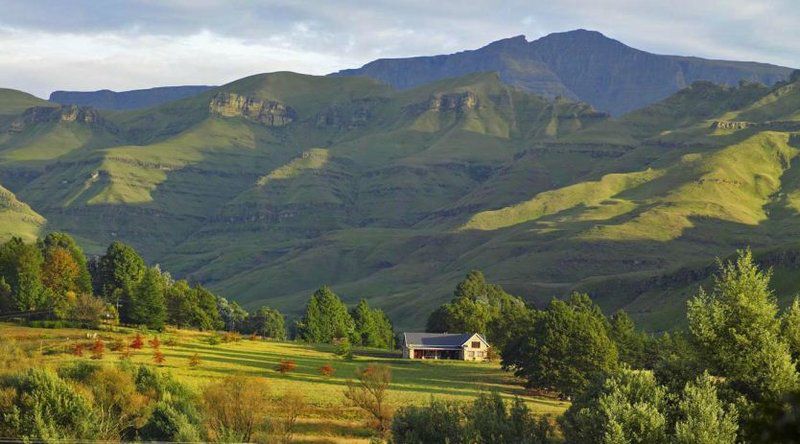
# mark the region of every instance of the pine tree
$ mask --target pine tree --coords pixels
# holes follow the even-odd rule
[[[300,337],[307,342],[316,343],[330,343],[336,338],[351,338],[354,331],[354,323],[345,305],[329,287],[324,286],[314,293],[307,306],[305,315],[298,326]]]
[[[128,314],[129,322],[136,324],[146,325],[150,328],[159,330],[163,329],[166,318],[166,306],[163,287],[163,283],[158,272],[153,269],[148,269],[133,293]]]

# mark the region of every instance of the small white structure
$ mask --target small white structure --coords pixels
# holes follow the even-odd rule
[[[479,333],[464,333],[460,334],[438,333],[403,333],[403,357],[409,359],[444,359],[474,361],[482,361],[487,359],[489,345],[485,338]]]

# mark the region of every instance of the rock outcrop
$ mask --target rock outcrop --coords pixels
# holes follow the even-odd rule
[[[22,115],[11,123],[9,129],[10,132],[21,132],[30,126],[42,123],[54,122],[58,121],[67,122],[75,122],[92,126],[104,125],[104,120],[98,111],[90,107],[82,107],[74,105],[67,106],[54,107],[38,106],[27,109]]]
[[[468,91],[459,93],[437,94],[432,96],[425,102],[412,105],[407,108],[413,114],[420,114],[427,111],[440,112],[444,112],[453,111],[459,113],[463,113],[475,109],[479,106],[477,97],[473,92]]]
[[[290,107],[278,101],[263,100],[253,97],[240,95],[233,93],[218,93],[212,99],[209,105],[209,110],[212,114],[224,117],[242,117],[248,120],[260,123],[266,126],[273,127],[278,127],[287,125],[297,119],[297,113]]]

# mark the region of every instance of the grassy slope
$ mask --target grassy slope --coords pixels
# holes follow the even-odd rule
[[[521,396],[537,414],[556,415],[568,406],[556,400],[527,396],[517,380],[494,364],[455,362],[410,361],[399,358],[396,353],[377,350],[363,350],[357,353],[354,361],[345,361],[335,355],[330,346],[313,346],[297,343],[283,343],[245,340],[213,346],[207,343],[208,334],[189,331],[172,331],[159,337],[166,360],[163,367],[195,390],[224,376],[238,374],[264,378],[274,397],[293,389],[302,394],[312,407],[301,420],[299,439],[320,442],[351,442],[369,437],[357,411],[342,404],[344,384],[352,377],[357,367],[371,363],[385,364],[391,368],[393,380],[390,392],[390,404],[395,407],[424,403],[433,398],[468,401],[483,391],[498,390],[504,397]],[[78,358],[68,352],[76,342],[91,342],[83,339],[85,331],[70,329],[35,329],[0,323],[0,335],[16,339],[29,348],[43,351],[42,364],[56,366],[80,359],[89,361],[88,357]],[[104,332],[100,335],[107,343],[119,339],[129,342],[132,336],[130,331],[123,329],[116,333]],[[283,375],[274,370],[283,359],[294,359],[298,366],[294,372]],[[147,347],[132,356],[133,363],[152,364],[152,350]],[[330,363],[336,371],[332,377],[323,377],[318,368]],[[114,365],[118,360],[118,353],[107,351],[102,363]],[[203,363],[194,370],[188,364],[189,358],[196,352]],[[172,346],[164,344],[171,339],[176,343]]]
[[[19,197],[48,218],[49,226],[73,232],[94,252],[115,238],[126,240],[179,275],[199,280],[252,308],[266,302],[296,315],[315,286],[330,284],[351,303],[364,296],[388,311],[400,328],[421,326],[429,310],[448,298],[454,284],[471,268],[483,268],[490,278],[537,303],[579,287],[621,276],[645,278],[693,261],[726,254],[747,243],[761,249],[796,240],[800,185],[797,151],[786,131],[711,129],[714,120],[796,120],[797,84],[783,85],[772,91],[756,84],[733,88],[699,83],[658,104],[611,121],[582,105],[561,100],[550,102],[505,86],[493,74],[477,74],[397,92],[368,79],[303,76],[286,72],[245,78],[217,90],[282,103],[296,111],[291,125],[270,128],[241,118],[222,118],[209,115],[208,104],[216,90],[146,111],[104,114],[115,130],[61,123],[38,127],[0,140],[3,178]],[[681,305],[681,298],[664,298],[660,292],[638,300],[603,298],[604,308],[627,307],[642,319],[651,319],[650,310]]]

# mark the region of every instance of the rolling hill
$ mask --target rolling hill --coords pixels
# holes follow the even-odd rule
[[[764,252],[800,242],[800,166],[800,78],[795,76],[772,87],[751,83],[729,86],[700,81],[655,104],[617,118],[566,98],[548,99],[502,81],[502,74],[475,73],[398,90],[366,77],[335,76],[319,77],[284,72],[253,76],[150,109],[121,112],[45,102],[18,92],[2,91],[10,99],[0,102],[0,180],[13,212],[0,213],[3,233],[35,233],[58,229],[70,232],[93,254],[117,238],[131,243],[147,257],[179,275],[204,283],[251,308],[266,303],[296,315],[317,286],[328,283],[351,304],[364,297],[387,311],[399,328],[422,326],[429,311],[448,298],[455,283],[471,268],[483,269],[490,279],[536,304],[576,289],[589,290],[607,310],[626,308],[654,329],[669,327],[669,313],[682,307],[689,287],[703,279],[658,286],[684,267],[705,267],[713,258],[747,245]]]
[[[476,72],[497,71],[505,82],[545,97],[561,96],[586,102],[598,109],[618,116],[661,100],[699,80],[705,80],[720,84],[735,85],[741,80],[771,85],[788,77],[792,69],[761,63],[711,60],[694,57],[659,55],[635,49],[595,31],[579,30],[551,34],[531,42],[520,36],[497,41],[479,49],[444,55],[395,59],[380,59],[369,63],[360,68],[339,71],[336,76],[368,76],[385,82],[399,88],[409,88],[447,77],[456,77]]]

